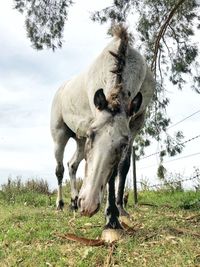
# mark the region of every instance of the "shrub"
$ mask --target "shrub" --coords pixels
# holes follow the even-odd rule
[[[22,203],[25,205],[40,206],[38,205],[43,206],[47,204],[51,201],[51,195],[52,195],[49,189],[49,186],[46,180],[40,179],[35,179],[31,178],[24,182],[22,181],[21,177],[17,177],[14,180],[10,178],[9,177],[7,183],[1,185],[0,197],[1,201],[6,202],[9,204]]]
[[[65,183],[65,189],[64,189],[67,194],[70,195],[71,191],[70,180],[66,180]],[[76,185],[78,192],[80,191],[83,181],[81,178],[77,178],[76,181]]]

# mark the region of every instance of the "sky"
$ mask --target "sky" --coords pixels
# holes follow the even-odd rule
[[[55,166],[53,151],[53,142],[49,131],[50,112],[53,96],[60,85],[74,75],[80,72],[90,64],[110,40],[106,34],[107,27],[92,22],[89,18],[91,11],[100,9],[108,5],[110,1],[83,1],[77,0],[75,5],[70,9],[69,20],[66,24],[64,36],[65,41],[62,49],[54,52],[50,50],[38,51],[34,50],[26,36],[23,16],[13,9],[13,0],[0,1],[0,49],[1,53],[0,68],[0,185],[10,177],[20,176],[24,179],[33,178],[42,178],[47,180],[52,188],[56,187],[57,182],[54,174]],[[168,111],[173,123],[177,122],[200,109],[200,96],[190,90],[189,85],[181,92],[171,86],[167,89],[171,102]],[[165,163],[170,172],[179,173],[187,178],[193,173],[195,166],[199,167],[200,154],[192,157]],[[159,160],[156,155],[137,163],[137,171],[138,179],[150,179],[151,184],[157,183],[156,172]],[[170,129],[167,133],[172,134],[177,130],[183,130],[186,140],[200,134],[200,112],[182,123]],[[200,152],[200,137],[189,143],[182,154],[176,157],[181,157]],[[68,161],[75,150],[75,144],[72,139],[67,145],[64,162]],[[155,143],[146,151],[146,155],[156,152],[161,148]],[[77,175],[83,177],[83,164],[82,162]],[[65,179],[69,178],[66,167]],[[132,176],[130,171],[129,178]]]

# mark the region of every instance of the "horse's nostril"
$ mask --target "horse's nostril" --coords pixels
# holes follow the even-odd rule
[[[98,203],[97,207],[96,212],[98,212],[100,208],[100,203]]]
[[[82,207],[81,206],[81,197],[80,199],[79,197],[78,201],[77,205],[78,203],[78,208]]]
[[[79,209],[81,206],[81,198],[79,198],[78,200],[78,204],[77,202]]]

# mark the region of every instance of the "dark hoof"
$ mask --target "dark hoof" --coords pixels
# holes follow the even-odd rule
[[[123,207],[119,207],[118,205],[119,215],[122,216],[130,217],[129,213],[127,212],[126,211]]]
[[[77,205],[78,200],[78,196],[77,196],[73,199],[71,198],[70,210],[75,211],[79,210],[78,209],[78,203]]]
[[[59,200],[59,202],[57,204],[57,209],[58,211],[62,211],[64,207],[64,203],[63,200]]]

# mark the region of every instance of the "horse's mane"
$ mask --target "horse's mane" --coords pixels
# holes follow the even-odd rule
[[[126,54],[129,41],[130,38],[126,27],[125,27],[121,24],[119,24],[112,27],[112,34],[114,38],[120,39],[120,43],[116,54],[114,51],[109,51],[112,56],[114,57],[115,63],[114,69],[110,71],[116,75],[115,84],[113,88],[111,90],[109,94],[108,99],[110,109],[116,112],[120,110],[121,100],[121,93],[123,89],[123,73],[126,63]]]

